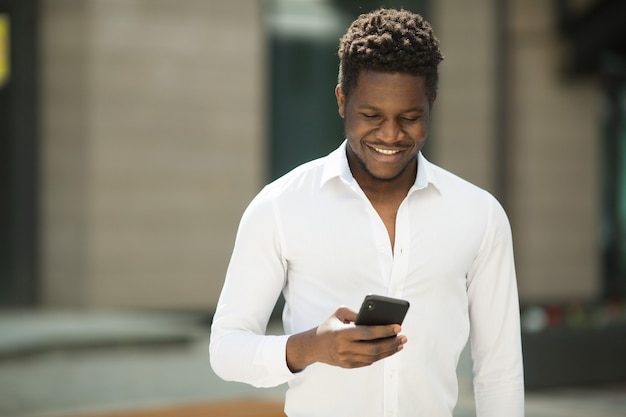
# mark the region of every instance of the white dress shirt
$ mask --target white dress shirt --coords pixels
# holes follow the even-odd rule
[[[510,228],[504,210],[490,194],[429,162],[419,153],[417,178],[397,212],[394,252],[383,222],[352,175],[348,165],[344,143],[328,156],[305,164],[265,187],[253,200],[243,215],[212,327],[210,347],[211,366],[221,378],[266,387],[289,383],[284,410],[289,417],[386,417],[395,416],[452,417],[458,394],[456,366],[469,336],[472,350],[477,417],[522,417],[525,410],[518,302]],[[286,365],[286,343],[289,335],[316,327],[343,305],[357,311],[365,295],[371,293],[406,299],[412,304],[402,327],[408,341],[401,352],[365,368],[347,369],[317,363],[294,375]],[[281,290],[286,302],[283,314],[284,336],[265,335],[268,320]]]

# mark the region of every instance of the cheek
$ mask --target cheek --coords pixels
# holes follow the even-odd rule
[[[418,124],[411,130],[411,136],[415,138],[417,140],[424,140],[427,138],[429,131],[429,123],[427,122],[423,122]]]
[[[361,136],[369,131],[374,130],[366,124],[361,122],[352,120],[346,119],[345,125],[345,130],[347,134],[353,134],[351,135]]]

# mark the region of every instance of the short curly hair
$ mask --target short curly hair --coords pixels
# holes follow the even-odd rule
[[[431,101],[436,97],[438,82],[438,64],[444,59],[437,40],[429,23],[420,15],[405,10],[379,9],[372,12],[360,15],[351,25],[340,41],[338,54],[340,59],[338,82],[346,98],[355,86],[360,72],[366,70],[386,72],[399,72],[425,76],[427,97]]]

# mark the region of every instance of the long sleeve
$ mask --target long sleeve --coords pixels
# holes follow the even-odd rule
[[[477,417],[524,417],[524,407],[523,359],[522,359],[518,296],[514,263],[511,233],[508,220],[501,206],[493,199],[491,206],[490,218],[479,253],[468,275],[468,289],[470,324],[470,332]]]
[[[280,240],[272,204],[261,193],[249,206],[243,216],[238,230],[234,248],[212,325],[210,344],[210,361],[213,369],[222,379],[246,383],[259,387],[275,386],[283,383],[293,377],[286,364],[286,344],[288,336],[271,336],[265,335],[267,324],[271,313],[284,284],[286,266],[280,254]]]

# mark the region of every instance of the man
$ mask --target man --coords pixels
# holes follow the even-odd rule
[[[477,417],[518,417],[523,415],[523,377],[517,293],[509,223],[502,208],[491,195],[427,161],[420,152],[426,140],[437,89],[437,67],[443,57],[430,25],[420,16],[407,11],[381,10],[359,16],[339,43],[340,69],[336,94],[340,116],[345,119],[346,141],[330,155],[303,165],[264,188],[244,213],[213,323],[210,349],[212,366],[220,377],[263,387],[289,382],[284,411],[291,417],[400,416],[451,417],[457,398],[456,365],[469,336],[472,349]],[[411,306],[403,325],[355,326],[356,310],[368,292],[409,300]],[[284,336],[265,336],[267,322],[281,291],[286,302],[283,314]]]

